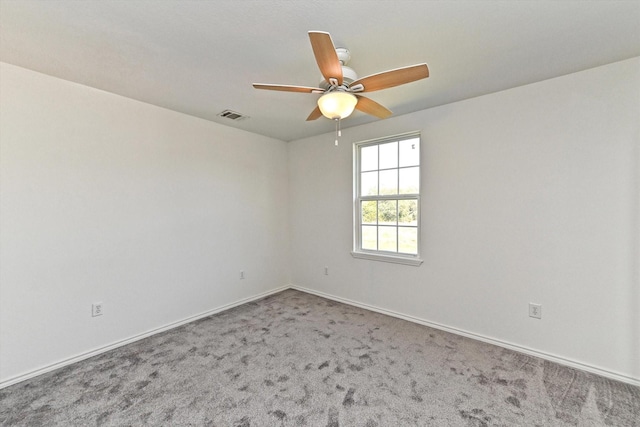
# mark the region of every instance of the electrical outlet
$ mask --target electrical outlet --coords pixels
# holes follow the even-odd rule
[[[103,304],[101,301],[100,303],[96,303],[92,304],[92,317],[100,316],[103,315]]]
[[[541,304],[529,303],[529,317],[540,319],[541,319],[542,309],[542,308]]]
[[[324,275],[329,275],[329,270],[328,266],[325,266],[324,269]]]
[[[241,270],[240,273],[240,279],[245,279],[245,276],[244,271]]]

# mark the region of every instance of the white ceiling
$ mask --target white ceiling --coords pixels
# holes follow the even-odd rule
[[[336,45],[349,48],[353,57],[349,65],[361,76],[427,61],[431,74],[430,78],[368,95],[398,115],[535,82],[640,55],[640,1],[491,1],[321,0],[233,0],[189,1],[167,0],[37,0],[0,0],[0,60],[5,62],[234,127],[288,141],[332,131],[335,124],[327,119],[305,122],[319,95],[254,90],[252,82],[317,86],[321,79],[307,35],[308,30],[329,31]],[[342,122],[342,128],[377,120],[358,112]],[[238,122],[216,117],[225,108],[251,116]]]

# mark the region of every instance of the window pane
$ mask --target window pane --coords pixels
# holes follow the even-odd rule
[[[361,224],[377,224],[377,201],[363,201],[361,211]]]
[[[398,247],[399,245],[398,251],[402,253],[417,254],[417,228],[411,227],[398,227]]]
[[[410,225],[417,226],[418,214],[418,208],[416,200],[399,200],[398,203],[398,223],[402,225]]]
[[[378,195],[378,172],[377,171],[373,172],[367,172],[361,174],[361,195],[365,196],[372,195]]]
[[[379,174],[380,179],[379,184],[379,194],[382,195],[398,194],[398,169],[391,169],[393,170],[380,171]]]
[[[360,163],[362,173],[365,171],[378,170],[378,146],[376,145],[369,146],[363,147],[362,146],[360,156],[361,154]]]
[[[385,200],[383,201],[378,201],[378,223],[380,224],[397,225],[397,200]]]
[[[379,169],[396,168],[398,167],[398,142],[392,142],[379,145]]]
[[[413,167],[409,168],[404,168],[399,170],[399,194],[415,194],[419,193],[419,167]]]
[[[373,250],[377,250],[377,226],[362,226],[362,249]]]
[[[378,250],[381,250],[393,252],[397,252],[397,227],[379,227],[378,233],[379,245]]]
[[[371,141],[355,144],[356,165],[355,176],[357,182],[355,210],[355,232],[354,257],[356,252],[361,251],[369,254],[394,255],[400,258],[414,259],[418,252],[419,225],[420,169],[420,136],[416,133],[395,137],[390,137],[376,141]]]
[[[414,166],[418,166],[420,163],[419,139],[415,138],[401,141],[399,147],[399,167]]]

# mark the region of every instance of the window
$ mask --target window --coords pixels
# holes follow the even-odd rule
[[[412,133],[399,136],[364,142],[354,144],[354,190],[355,194],[354,213],[354,257],[394,262],[419,266],[423,262],[419,257],[420,213],[420,133]]]

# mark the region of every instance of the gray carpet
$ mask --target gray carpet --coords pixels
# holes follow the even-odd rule
[[[330,426],[635,426],[640,425],[640,388],[618,382],[490,345],[290,289],[120,348],[36,378],[0,390],[0,425],[57,426]]]

